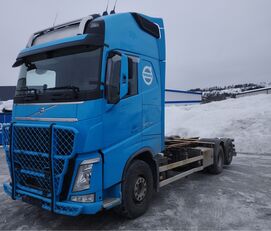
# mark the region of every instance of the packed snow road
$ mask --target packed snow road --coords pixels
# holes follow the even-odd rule
[[[0,190],[0,230],[13,229],[35,230],[40,229],[74,229],[78,230],[83,229],[157,229],[220,230],[230,230],[234,229],[243,230],[268,230],[271,226],[271,155],[247,155],[241,154],[235,158],[231,166],[225,168],[222,174],[218,175],[211,175],[203,173],[197,173],[164,188],[158,193],[154,195],[151,206],[147,213],[141,217],[135,220],[126,220],[118,217],[111,211],[92,216],[67,217],[54,214],[24,203],[20,201],[13,201],[3,193],[2,186]],[[1,185],[8,177],[7,167],[3,160],[4,156],[1,151],[0,171],[1,169],[0,182]]]

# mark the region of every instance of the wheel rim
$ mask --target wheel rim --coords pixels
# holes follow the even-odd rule
[[[134,195],[135,201],[140,202],[144,200],[146,196],[147,192],[147,183],[145,178],[143,177],[138,177],[138,178],[135,184],[134,189]]]

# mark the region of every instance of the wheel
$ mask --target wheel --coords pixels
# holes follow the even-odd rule
[[[122,187],[122,203],[115,211],[121,215],[127,218],[132,219],[136,218],[140,216],[146,212],[149,206],[151,199],[153,191],[153,179],[152,172],[149,166],[146,162],[139,160],[134,160],[128,169],[125,175],[124,181]]]
[[[224,145],[225,149],[225,153],[224,164],[226,165],[230,165],[232,161],[233,157],[233,149],[232,142],[228,140],[227,143],[226,141]]]
[[[223,171],[224,159],[224,153],[223,149],[221,145],[219,145],[218,152],[217,156],[215,156],[213,165],[211,165],[211,166],[207,168],[208,172],[212,174],[218,174],[222,172]]]

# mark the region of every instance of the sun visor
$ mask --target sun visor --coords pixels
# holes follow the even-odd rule
[[[98,35],[86,34],[88,35],[80,35],[69,38],[62,39],[47,43],[39,45],[24,49],[18,56],[15,63],[14,63],[12,67],[17,67],[21,65],[25,62],[25,60],[27,57],[40,54],[58,50],[66,49],[79,46],[87,46],[100,47],[104,46],[104,38]]]
[[[100,15],[94,14],[81,19],[70,22],[46,29],[33,34],[30,39],[27,45],[26,49],[22,50],[19,54],[13,67],[17,67],[23,64],[28,56],[36,55],[49,52],[73,47],[78,46],[88,46],[99,47],[104,46],[105,29],[104,20],[100,19]]]
[[[24,62],[24,59],[19,59],[21,58],[17,59],[13,65],[12,66],[13,68],[21,66]]]

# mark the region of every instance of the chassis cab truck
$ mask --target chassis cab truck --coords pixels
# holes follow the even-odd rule
[[[164,103],[165,81],[165,33],[162,19],[149,17],[138,13],[122,13],[104,16],[94,15],[37,32],[30,39],[25,49],[20,52],[13,67],[21,66],[16,91],[11,125],[4,128],[4,146],[11,179],[4,184],[4,190],[13,199],[37,205],[55,213],[73,216],[81,214],[94,214],[102,210],[112,208],[128,218],[135,218],[143,214],[148,208],[153,192],[174,181],[205,168],[214,174],[221,173],[224,164],[230,164],[235,151],[232,139],[182,139],[178,137],[164,137]]]

